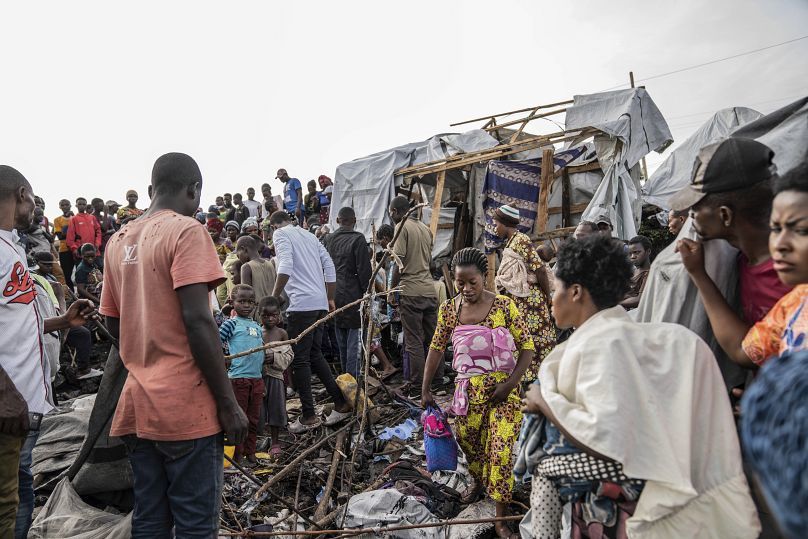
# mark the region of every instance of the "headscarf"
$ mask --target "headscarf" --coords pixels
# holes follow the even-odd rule
[[[206,226],[209,231],[213,231],[220,235],[224,227],[221,221],[217,218],[207,218]]]
[[[251,217],[249,218],[248,218],[242,223],[241,228],[241,232],[243,233],[251,226],[258,228],[258,223],[256,218],[252,217]]]
[[[328,176],[324,175],[320,175],[318,178],[318,182],[321,188],[321,189],[325,189],[325,187],[333,185],[332,181]]]
[[[238,222],[234,220],[229,220],[224,226],[225,230],[231,227],[235,228],[239,232],[241,228],[238,223]]]
[[[504,224],[504,225],[514,227],[519,225],[520,219],[519,210],[508,205],[502,205],[495,210],[494,218]]]

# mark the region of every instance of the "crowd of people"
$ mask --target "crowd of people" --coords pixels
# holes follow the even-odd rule
[[[667,218],[680,258],[709,318],[712,335],[699,335],[679,324],[642,321],[644,292],[655,277],[651,239],[641,236],[617,241],[609,216],[582,222],[562,245],[536,244],[520,228],[520,209],[505,204],[494,211],[494,232],[502,241],[496,269],[482,251],[469,246],[453,254],[450,283],[435,278],[431,230],[412,214],[410,199],[398,195],[389,202],[389,220],[372,239],[355,230],[357,217],[352,207],[335,208],[337,228],[328,228],[333,183],[325,174],[303,186],[284,169],[276,171],[284,192],[276,197],[268,183],[245,192],[219,195],[207,210],[201,205],[203,178],[195,160],[184,154],[165,154],[153,164],[148,209],[140,209],[138,192],[126,191],[126,206],[96,198],[59,201],[60,215],[49,221],[42,201],[20,171],[0,165],[0,277],[5,285],[0,311],[4,326],[0,364],[0,537],[26,537],[33,507],[31,457],[41,418],[55,407],[52,386],[63,342],[76,354],[76,379],[101,376],[89,363],[90,347],[101,331],[116,340],[128,374],[109,433],[125,440],[134,476],[133,537],[213,537],[218,530],[223,444],[235,445],[235,462],[255,466],[258,436],[268,436],[271,457],[282,456],[282,430],[295,434],[344,422],[353,415],[332,368],[360,379],[366,340],[376,376],[384,382],[402,371],[401,395],[435,407],[434,384],[449,375],[456,384],[449,411],[473,481],[461,497],[468,504],[487,494],[495,502],[497,516],[507,515],[517,481],[531,481],[531,534],[539,539],[560,537],[563,511],[579,530],[614,528],[617,537],[756,537],[778,531],[765,502],[768,485],[749,489],[750,468],[766,464],[743,462],[733,416],[745,413],[740,399],[759,367],[806,347],[808,270],[808,172],[804,163],[780,177],[772,164],[773,151],[757,141],[732,138],[701,150],[691,184],[674,197]],[[705,267],[705,245],[725,241],[737,250],[738,296],[728,297]],[[727,357],[751,375],[743,384],[730,383],[707,342],[713,337]],[[315,375],[333,404],[325,418],[318,415],[311,386]],[[293,395],[300,399],[301,415],[289,424],[285,401]],[[514,535],[505,521],[495,523],[498,537]],[[366,312],[385,333],[368,334]],[[359,301],[375,290],[377,298],[363,311]],[[374,278],[373,259],[387,261]]]

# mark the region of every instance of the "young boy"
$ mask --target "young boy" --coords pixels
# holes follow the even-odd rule
[[[283,377],[283,373],[289,366],[294,358],[294,354],[290,345],[283,345],[278,347],[265,350],[266,358],[264,372],[264,379],[266,386],[264,401],[264,410],[265,424],[269,426],[271,441],[270,454],[273,459],[278,459],[282,453],[279,438],[279,429],[287,425],[286,401]],[[259,311],[263,325],[263,343],[283,341],[288,339],[287,332],[279,327],[281,312],[279,300],[271,295],[261,299],[259,305]]]
[[[628,250],[629,258],[634,268],[634,272],[630,282],[630,287],[625,299],[620,304],[627,310],[637,308],[650,270],[650,258],[652,245],[650,239],[644,236],[637,236],[628,241]]]
[[[233,359],[229,366],[228,373],[237,402],[247,416],[249,428],[246,440],[235,448],[234,461],[253,467],[257,462],[255,455],[257,430],[264,390],[264,383],[262,377],[264,354],[261,350],[248,355]],[[228,353],[231,355],[259,347],[263,344],[261,327],[251,317],[255,307],[255,293],[252,287],[240,284],[235,286],[232,292],[233,306],[236,316],[225,320],[219,329],[221,341],[228,346]]]
[[[103,265],[101,260],[97,256],[97,248],[92,244],[86,243],[80,248],[81,262],[76,266],[75,275],[75,281],[79,298],[89,299],[99,306],[103,282]]]

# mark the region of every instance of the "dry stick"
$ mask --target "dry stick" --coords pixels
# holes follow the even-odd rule
[[[339,465],[339,461],[342,455],[341,450],[346,438],[346,433],[342,431],[336,440],[335,447],[332,458],[330,471],[325,485],[322,497],[314,514],[314,519],[318,520],[324,516],[330,497],[330,493],[333,487]]]
[[[370,293],[372,298],[374,289],[376,276],[380,270],[386,263],[391,254],[399,261],[393,252],[393,248],[404,227],[403,226],[412,213],[428,205],[424,203],[412,207],[406,212],[401,221],[381,259],[376,265],[369,281],[366,296]],[[354,446],[348,470],[348,493],[353,485],[353,481],[354,465],[359,443],[359,438]],[[364,402],[359,431],[360,437],[366,422],[368,410],[368,395],[366,390],[364,396]],[[367,377],[369,369],[370,358],[367,355],[371,343],[367,339],[364,357],[366,358],[365,369],[365,386],[367,386]],[[372,336],[373,323],[372,316],[368,316],[369,320],[368,331],[369,338]],[[345,508],[340,525],[342,525],[347,514],[347,503]],[[367,309],[366,313],[372,312],[372,309]],[[357,399],[358,397],[358,386],[357,388]],[[350,434],[352,434],[352,428]]]
[[[298,511],[288,502],[280,496],[274,493],[268,491],[267,494],[272,498],[294,513],[298,515],[308,523],[315,527],[319,527],[315,522]],[[244,475],[254,483],[257,485],[261,486],[261,481],[226,454],[224,454],[225,459],[227,460]]]
[[[224,493],[221,494],[221,495],[224,502],[232,517],[236,523],[238,527],[241,532],[244,532],[244,529],[236,515],[232,507],[225,497]]]
[[[255,500],[260,498],[262,494],[276,484],[282,479],[299,464],[310,454],[321,447],[324,443],[355,424],[355,418],[352,418],[345,426],[325,437],[303,452],[276,474],[271,477],[254,495]]]
[[[282,341],[276,341],[270,342],[264,345],[235,354],[225,356],[225,360],[229,360],[249,355],[258,352],[284,345],[294,345],[298,343],[307,335],[313,331],[319,326],[336,316],[338,314],[361,303],[370,297],[370,295],[366,295],[359,299],[334,310],[321,319],[317,321],[302,332],[295,338]]]
[[[303,471],[303,467],[300,467],[296,486],[295,496],[294,503],[296,513],[298,509],[300,488],[302,479]],[[293,531],[297,531],[297,523],[298,525],[297,519],[294,519]]]
[[[526,515],[512,515],[510,516],[473,519],[458,519],[426,523],[384,527],[345,529],[323,530],[303,530],[295,532],[285,531],[261,532],[246,531],[246,536],[261,537],[269,537],[283,535],[296,535],[301,536],[324,535],[328,534],[333,535],[338,535],[342,537],[348,537],[365,533],[377,534],[398,531],[449,526],[493,523],[514,521],[521,520]],[[238,536],[239,532],[234,532],[226,533],[220,532],[220,536]]]
[[[319,528],[318,524],[305,515],[299,512],[288,502],[273,492],[267,492],[271,498],[278,502],[292,512],[316,528]],[[256,477],[245,469],[242,465],[237,462],[225,453],[223,457],[248,479],[260,487],[261,485],[261,480]]]

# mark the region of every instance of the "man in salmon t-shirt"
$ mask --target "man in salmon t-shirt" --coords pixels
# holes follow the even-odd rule
[[[217,537],[222,480],[223,430],[230,443],[239,443],[246,437],[247,421],[236,400],[227,376],[217,329],[210,307],[209,292],[226,279],[205,227],[192,217],[200,204],[202,177],[196,162],[186,154],[168,153],[154,163],[149,191],[152,202],[147,212],[114,235],[107,244],[105,281],[100,308],[112,333],[119,338],[121,358],[129,373],[118,403],[110,434],[124,438],[134,474],[135,505],[132,526],[132,538],[170,537],[173,525],[177,537]]]

